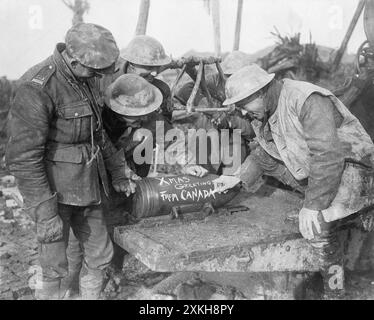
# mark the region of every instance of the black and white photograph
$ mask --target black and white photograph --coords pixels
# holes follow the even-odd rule
[[[133,311],[134,319],[171,318],[210,316],[230,318],[250,308],[249,300],[374,300],[374,0],[0,0],[0,300],[112,300],[132,301],[123,307]]]

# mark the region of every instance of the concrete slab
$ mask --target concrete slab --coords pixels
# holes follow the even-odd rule
[[[160,272],[177,272],[194,271],[217,272],[251,272],[318,271],[320,267],[320,261],[314,254],[313,248],[302,238],[298,231],[297,213],[302,204],[302,200],[297,194],[279,189],[264,187],[253,194],[243,192],[228,205],[239,205],[248,207],[247,211],[228,214],[222,209],[219,214],[210,216],[204,219],[171,220],[167,218],[157,218],[133,225],[115,228],[114,237],[115,242],[138,259],[152,270]],[[356,251],[363,239],[361,233],[352,233],[347,230],[341,233],[343,238],[349,236],[354,246],[346,245],[346,251]]]

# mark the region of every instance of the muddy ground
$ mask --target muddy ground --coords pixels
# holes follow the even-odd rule
[[[195,299],[199,300],[210,299],[296,299],[319,299],[320,283],[318,276],[314,274],[286,274],[282,273],[266,274],[248,274],[245,281],[248,285],[245,290],[240,290],[234,285],[236,281],[242,281],[244,275],[231,274],[167,273],[161,273],[153,272],[132,256],[123,252],[125,258],[113,265],[108,273],[108,278],[102,299],[118,300],[151,299]],[[13,178],[8,176],[3,172],[0,176],[1,181],[0,214],[0,300],[33,300],[33,280],[38,269],[37,248],[34,231],[34,224],[25,212],[21,210]],[[368,264],[361,271],[347,274],[347,294],[345,299],[374,299],[374,272]],[[293,289],[292,283],[300,282],[302,279],[304,291],[300,293]],[[127,217],[112,219],[112,226],[126,223]]]

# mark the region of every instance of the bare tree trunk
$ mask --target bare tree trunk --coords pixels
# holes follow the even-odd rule
[[[136,30],[135,35],[145,35],[146,33],[148,19],[150,7],[150,0],[141,0],[141,4],[140,4],[138,20]]]
[[[243,4],[243,0],[238,0],[237,14],[236,21],[235,35],[234,42],[233,50],[235,51],[239,50],[240,43],[241,27],[242,16]]]
[[[367,39],[369,42],[371,47],[374,47],[374,0],[367,0],[365,5],[364,20],[364,28]]]
[[[90,6],[87,0],[74,0],[74,5],[71,1],[67,0],[62,0],[65,5],[72,10],[74,15],[73,16],[72,24],[75,25],[84,22],[83,16],[89,10]]]
[[[220,5],[219,0],[211,0],[212,10],[212,17],[214,34],[214,38],[215,54],[218,56],[222,55],[221,54],[221,44],[220,25]]]

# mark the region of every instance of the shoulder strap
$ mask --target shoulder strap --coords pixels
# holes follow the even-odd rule
[[[54,73],[55,72],[55,68],[54,64],[49,64],[44,66],[32,77],[31,81],[32,83],[42,87],[44,87],[47,83],[51,77]]]

